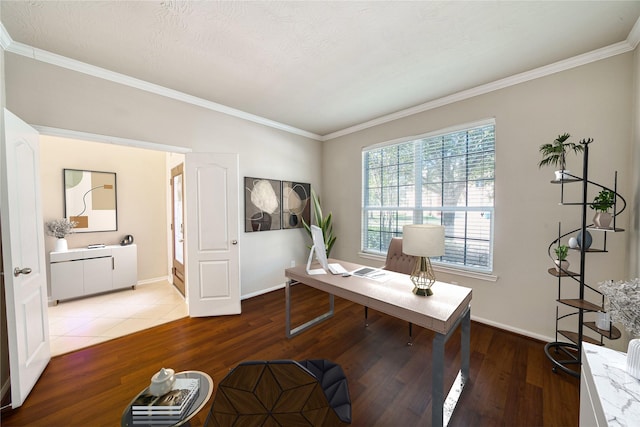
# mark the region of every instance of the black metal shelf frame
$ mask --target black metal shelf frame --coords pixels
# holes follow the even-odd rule
[[[582,177],[566,173],[568,178],[564,177],[560,180],[550,181],[554,184],[560,184],[560,205],[568,205],[581,206],[581,227],[565,233],[561,231],[561,222],[558,226],[558,237],[548,246],[548,255],[554,262],[553,249],[560,243],[562,239],[579,231],[584,240],[588,230],[611,231],[616,232],[625,230],[616,227],[616,217],[626,209],[626,201],[617,191],[617,170],[614,175],[614,185],[612,189],[588,179],[589,145],[593,140],[589,139],[579,142],[584,148]],[[578,307],[568,304],[575,309],[567,314],[560,314],[558,305],[556,305],[556,316],[555,341],[546,344],[544,350],[547,357],[553,364],[552,369],[555,373],[559,369],[575,377],[580,377],[582,343],[585,339],[584,328],[586,323],[584,318],[585,312],[593,312],[593,308]],[[590,205],[587,198],[588,190],[590,185],[615,193],[613,209],[613,225],[611,229],[603,229],[587,223],[587,209]],[[552,274],[557,277],[558,285],[558,293],[557,304],[566,304],[562,302],[562,278],[569,278],[579,283],[579,301],[588,301],[585,297],[587,291],[595,293],[593,296],[599,295],[600,305],[604,311],[604,296],[600,291],[585,283],[586,253],[607,253],[607,233],[603,234],[603,248],[587,250],[584,244],[580,246],[580,272],[576,273],[559,268],[558,274]],[[560,335],[570,340],[568,331],[560,331],[559,321],[577,315],[577,342],[566,342],[560,340]],[[582,200],[578,202],[565,201],[564,184],[582,182]],[[616,336],[613,325],[608,331],[601,331],[587,325],[588,329],[592,330],[600,335],[600,345],[603,345],[603,337],[611,338]],[[594,338],[586,336],[591,340],[597,342]]]

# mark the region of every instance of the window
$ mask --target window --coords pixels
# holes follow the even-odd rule
[[[430,259],[436,264],[488,272],[492,271],[495,155],[495,124],[493,120],[467,128],[425,135],[409,141],[378,146],[363,151],[363,219],[362,248],[364,253],[385,254],[392,236],[402,236],[402,226],[408,224],[440,224],[445,226],[445,255]]]

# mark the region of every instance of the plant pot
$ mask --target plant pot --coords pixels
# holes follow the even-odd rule
[[[54,250],[56,252],[64,252],[68,251],[68,247],[67,240],[64,238],[57,238]]]
[[[568,260],[564,260],[560,261],[561,260],[555,260],[555,263],[557,267],[557,271],[561,273],[564,272],[568,272],[568,269],[570,264]]]
[[[571,172],[568,170],[557,170],[553,173],[555,173],[555,180],[558,181],[566,180],[571,178],[568,174]]]
[[[608,212],[597,212],[594,217],[593,221],[596,227],[601,228],[610,228],[610,225],[612,221],[612,215]]]

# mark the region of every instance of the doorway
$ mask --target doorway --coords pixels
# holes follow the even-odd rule
[[[184,188],[184,172],[183,174],[184,165],[181,164],[171,169],[171,196],[172,216],[171,220],[172,242],[172,276],[173,284],[184,297],[185,295],[184,251],[184,206],[183,202]]]
[[[111,232],[74,233],[68,237],[69,247],[84,247],[93,243],[118,244],[127,233],[133,235],[139,248],[144,247],[144,251],[138,250],[138,289],[120,291],[83,299],[64,301],[49,309],[49,328],[53,355],[65,353],[124,334],[134,332],[188,315],[185,298],[171,284],[171,193],[169,183],[172,168],[184,162],[184,153],[115,144],[75,137],[72,132],[70,136],[58,137],[40,134],[43,212],[45,221],[64,216],[62,168],[70,167],[116,173],[118,192],[118,231]],[[45,237],[46,253],[52,250],[53,238]]]

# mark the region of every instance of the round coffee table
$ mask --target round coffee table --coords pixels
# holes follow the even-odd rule
[[[147,391],[148,387],[143,390],[135,396],[125,409],[121,418],[121,427],[142,427],[151,426],[155,427],[182,426],[189,426],[189,420],[199,412],[204,407],[211,397],[213,390],[213,379],[207,374],[200,371],[184,371],[175,374],[175,379],[184,378],[195,378],[200,380],[199,392],[193,403],[184,415],[179,421],[167,421],[167,424],[158,423],[154,419],[154,423],[145,424],[144,421],[136,420],[135,424],[133,419],[131,407],[133,403],[139,396]]]

